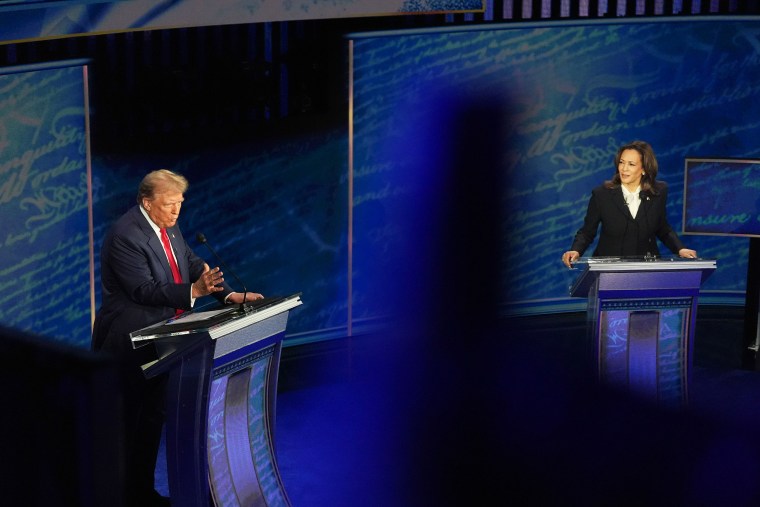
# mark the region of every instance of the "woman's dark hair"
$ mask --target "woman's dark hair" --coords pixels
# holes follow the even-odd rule
[[[621,185],[620,175],[618,170],[620,158],[625,150],[635,150],[640,154],[643,171],[641,182],[641,190],[650,192],[656,194],[657,192],[655,183],[658,172],[658,163],[652,148],[647,142],[641,141],[634,141],[619,148],[614,158],[615,172],[611,180],[605,181],[605,187],[610,188],[614,188]]]

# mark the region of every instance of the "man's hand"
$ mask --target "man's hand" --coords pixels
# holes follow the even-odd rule
[[[227,303],[238,304],[243,303],[243,293],[235,292],[231,292],[227,298]],[[245,292],[246,301],[254,301],[259,300],[264,298],[260,293]]]
[[[219,284],[223,283],[224,279],[219,267],[217,267],[210,269],[208,265],[204,263],[204,270],[199,279],[192,284],[192,297],[196,298],[224,290]]]

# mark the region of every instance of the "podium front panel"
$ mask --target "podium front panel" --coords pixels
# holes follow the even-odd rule
[[[685,298],[679,301],[671,299],[663,300],[646,300],[647,306],[640,301],[629,302],[619,301],[603,301],[599,311],[597,340],[599,377],[604,383],[626,389],[636,395],[655,400],[665,405],[679,406],[685,402],[688,394],[689,345],[692,300]]]
[[[289,506],[288,500],[277,468],[272,439],[273,430],[272,425],[271,383],[276,365],[277,343],[255,354],[255,359],[250,365],[231,374],[222,373],[215,376],[212,382],[208,418],[208,453],[209,475],[213,497],[216,505],[235,506]]]
[[[216,341],[209,401],[207,443],[209,478],[215,505],[234,506],[288,506],[289,502],[277,465],[273,439],[275,403],[279,359],[287,318],[287,311],[255,326],[238,330]]]
[[[201,312],[156,324],[130,334],[134,348],[153,343],[160,358],[143,366],[143,373],[149,378],[165,373],[169,375],[167,394],[167,466],[172,504],[184,507],[208,507],[210,497],[217,506],[290,506],[276,463],[273,440],[275,403],[280,354],[290,309],[302,305],[299,294],[262,301],[244,307]]]
[[[692,260],[660,259],[653,261],[603,259],[590,261],[571,289],[571,295],[588,298],[588,332],[593,348],[598,377],[604,383],[622,388],[636,395],[668,405],[682,405],[687,403],[698,296],[701,284],[716,268],[716,261],[701,259]]]

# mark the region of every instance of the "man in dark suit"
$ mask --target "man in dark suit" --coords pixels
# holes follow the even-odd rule
[[[143,376],[141,366],[157,358],[152,345],[133,349],[129,333],[158,322],[167,320],[193,307],[197,298],[209,295],[228,303],[242,303],[244,298],[249,301],[262,298],[261,294],[234,292],[225,282],[218,266],[212,269],[192,251],[184,239],[177,223],[188,182],[182,175],[163,169],[149,173],[142,181],[138,191],[137,204],[118,219],[104,239],[101,255],[102,304],[94,323],[92,348],[116,355],[124,361],[126,368],[124,396],[125,408],[125,436],[127,505],[169,505],[168,500],[157,493],[154,486],[155,467],[164,419],[165,376],[147,379]]]
[[[666,216],[667,187],[664,182],[657,181],[658,163],[650,145],[642,141],[636,141],[620,147],[615,157],[617,170],[612,179],[593,189],[583,225],[577,232],[570,250],[563,254],[562,261],[569,268],[594,241],[600,225],[602,230],[593,256],[660,256],[656,239],[660,239],[667,248],[681,257],[696,258],[697,252],[686,248],[669,223]]]

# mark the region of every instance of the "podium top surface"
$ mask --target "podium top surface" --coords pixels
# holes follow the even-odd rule
[[[579,259],[575,264],[586,270],[599,272],[650,271],[685,270],[715,270],[717,263],[715,259],[706,259],[700,258],[692,259],[670,256],[672,257],[594,257],[583,259]]]
[[[574,269],[583,270],[570,288],[570,295],[576,297],[585,297],[588,293],[591,286],[596,278],[607,273],[623,273],[638,280],[639,274],[653,273],[676,272],[701,272],[700,278],[702,282],[717,268],[717,261],[713,259],[705,259],[701,258],[691,259],[676,257],[596,257],[583,259],[575,262]]]
[[[301,292],[288,296],[266,298],[245,304],[244,308],[239,305],[229,306],[207,311],[193,311],[184,313],[178,317],[163,321],[130,333],[131,341],[135,347],[153,340],[171,337],[201,333],[207,333],[214,339],[236,330],[264,320],[303,304],[300,298]]]

